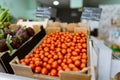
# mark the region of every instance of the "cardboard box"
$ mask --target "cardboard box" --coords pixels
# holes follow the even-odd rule
[[[53,23],[48,23],[47,27],[46,28],[46,34],[50,34],[52,32],[60,31],[65,32],[66,31],[66,27],[67,23],[62,23],[56,22],[58,23],[54,22],[56,23],[51,22]],[[55,27],[55,25],[56,25],[56,26]]]
[[[60,32],[61,30],[61,28],[59,27],[47,27],[46,30],[46,34],[50,34],[52,32],[56,32],[56,31]]]
[[[13,74],[14,73],[9,63],[15,56],[18,56],[19,58],[23,58],[25,54],[26,56],[31,50],[32,49],[33,49],[35,45],[37,45],[40,40],[46,35],[45,30],[44,31],[43,27],[41,27],[41,31],[38,33],[36,35],[26,42],[19,48],[17,50],[14,54],[10,55],[8,54],[10,53],[6,52],[0,53],[0,62],[3,67],[7,73],[12,73]]]
[[[90,68],[90,62],[89,51],[90,53],[89,48],[89,43],[88,46],[87,50],[88,54],[87,53],[88,57],[88,64],[86,65],[88,65],[87,69],[86,67],[84,71],[84,68],[82,71],[76,72],[72,71],[68,72],[64,71],[60,72],[61,76],[59,77],[55,77],[47,75],[37,74],[32,72],[31,68],[29,66],[23,65],[19,63],[19,59],[23,59],[19,57],[18,56],[11,61],[10,64],[12,68],[16,75],[26,76],[29,77],[36,78],[40,80],[67,80],[65,79],[70,80],[91,80],[91,72],[89,66]],[[38,44],[41,44],[41,40],[31,51],[30,53],[32,53],[34,48],[36,48],[40,45]],[[89,41],[88,39],[87,43]]]

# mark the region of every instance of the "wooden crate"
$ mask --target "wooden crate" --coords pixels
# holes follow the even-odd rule
[[[89,48],[89,43],[87,48],[88,60],[88,64],[87,65],[89,66],[81,71],[77,72],[72,71],[68,72],[64,71],[60,72],[61,76],[59,77],[55,77],[47,75],[37,74],[33,73],[30,67],[25,65],[23,65],[19,63],[19,59],[23,59],[18,57],[17,57],[13,59],[10,63],[10,64],[14,71],[16,75],[26,76],[29,77],[36,78],[40,80],[67,80],[65,79],[70,80],[91,80],[90,62],[89,51],[90,53]],[[31,51],[30,53],[32,53],[34,48],[37,48],[39,44],[41,44],[42,39]],[[89,37],[87,42],[88,44],[89,39]]]

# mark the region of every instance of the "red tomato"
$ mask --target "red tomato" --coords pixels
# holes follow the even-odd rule
[[[21,62],[21,64],[26,65],[28,65],[24,62]]]
[[[56,76],[57,74],[57,70],[56,69],[52,69],[50,73],[51,76]]]
[[[81,49],[83,50],[80,52],[85,53],[88,51],[86,49]]]
[[[66,66],[65,71],[71,71],[71,69],[67,67]]]
[[[81,64],[79,60],[76,60],[74,64],[76,65],[74,66],[78,66],[77,67],[81,65],[79,64]]]
[[[43,59],[44,57],[44,55],[41,55],[40,58]]]
[[[62,62],[62,60],[60,58],[57,62],[59,63],[57,64],[61,64]]]
[[[38,58],[33,59],[36,61],[40,61],[42,59]]]
[[[24,62],[24,59],[22,59],[19,61],[20,63]]]
[[[86,64],[82,63],[80,66],[81,70],[82,69],[86,67]]]
[[[69,48],[67,48],[67,52],[70,53],[73,51]]]
[[[62,48],[66,49],[67,48],[66,44],[62,43]]]
[[[85,42],[84,44],[83,42],[82,47],[86,49],[87,48],[87,44]]]
[[[75,50],[78,54],[80,51],[80,49],[76,48]]]
[[[53,58],[54,60],[58,60],[56,59],[60,58],[56,55],[54,55]]]
[[[44,54],[47,58],[49,54],[49,52],[46,52]]]
[[[59,59],[63,59],[63,55],[59,55]]]
[[[49,51],[49,48],[48,47],[44,47],[44,51],[47,52]]]
[[[35,65],[38,66],[42,65],[41,64],[40,61],[35,61]]]
[[[60,48],[56,48],[56,52],[60,52],[62,50]]]
[[[27,64],[31,63],[30,62],[30,60],[28,59],[24,59],[24,62]]]
[[[48,58],[46,57],[44,57],[43,60],[44,62],[48,62]]]
[[[42,50],[40,50],[40,54],[43,54],[45,52]]]
[[[58,66],[57,70],[59,70],[57,71],[63,70],[61,66]]]
[[[72,46],[69,48],[72,50],[76,49]]]
[[[55,46],[54,48],[54,45],[51,45],[50,48],[52,50],[54,50]]]
[[[33,71],[35,68],[35,64],[31,64],[33,63],[29,64],[29,65]]]
[[[39,54],[34,54],[34,57],[39,58]]]
[[[74,41],[73,43],[72,41],[71,44],[74,48],[75,44]]]
[[[64,64],[63,68],[65,71],[67,67],[68,69],[68,67],[69,66],[65,65]]]
[[[35,73],[40,73],[41,71],[41,67],[35,67]]]
[[[73,51],[72,54],[74,56],[78,56],[78,53],[75,51]]]
[[[65,64],[67,61],[67,59],[64,58],[63,61]]]
[[[51,70],[51,65],[49,64],[47,64],[46,67],[48,70]]]
[[[30,55],[26,55],[25,57],[26,59],[30,58]]]
[[[51,64],[55,61],[54,60],[52,57],[49,61],[48,59],[48,63]]]
[[[49,59],[52,58],[52,54],[49,54],[48,57]]]
[[[48,73],[48,72],[47,68],[42,68],[41,73],[45,75],[49,74]]]
[[[43,62],[43,67],[46,67],[47,63],[48,62]]]
[[[32,60],[31,59],[30,64],[34,64],[34,61]]]
[[[87,60],[85,59],[81,59],[81,62],[85,64],[87,63]]]
[[[62,49],[62,54],[65,55],[67,51],[65,50],[67,49]]]
[[[81,70],[76,67],[75,67],[71,70],[74,71],[79,71]]]
[[[57,61],[56,61],[52,63],[52,68],[57,68],[58,66],[58,65]]]
[[[72,62],[73,61],[69,58],[68,60],[67,58],[67,64],[71,64]]]
[[[87,55],[82,55],[82,59],[87,59]]]
[[[67,66],[71,69],[75,67],[75,65],[71,63],[72,64],[70,64]]]

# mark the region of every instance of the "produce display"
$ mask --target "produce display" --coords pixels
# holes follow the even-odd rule
[[[7,27],[6,25],[7,29],[5,30],[0,29],[1,31],[0,35],[2,35],[2,37],[0,39],[0,52],[3,52],[8,50],[9,53],[13,53],[12,52],[16,50],[14,49],[17,49],[26,41],[32,36],[34,35],[34,30],[30,27],[26,28],[26,27],[19,26],[18,25],[14,31],[8,28],[10,27],[8,27],[9,25],[10,24],[6,23]]]
[[[87,52],[87,37],[84,33],[80,32],[76,33],[62,32],[55,32],[46,36],[36,48],[34,48],[32,52],[24,57],[24,58],[19,61],[21,65],[22,64],[25,65],[30,66],[34,73],[36,73],[46,75],[56,76],[60,76],[60,71],[79,71],[86,67],[87,67],[87,57],[88,59]]]

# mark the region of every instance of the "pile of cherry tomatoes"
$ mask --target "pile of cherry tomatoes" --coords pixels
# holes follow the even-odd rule
[[[87,57],[88,59],[87,52],[87,36],[83,33],[82,32],[76,33],[60,32],[55,32],[46,36],[42,41],[40,45],[36,48],[34,48],[33,52],[25,56],[24,59],[21,59],[20,62],[22,64],[30,66],[34,73],[40,73],[46,75],[56,76],[60,76],[60,72],[61,70],[64,71],[79,71],[86,67],[87,67]]]

